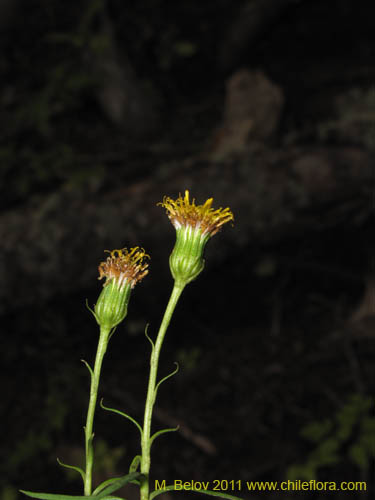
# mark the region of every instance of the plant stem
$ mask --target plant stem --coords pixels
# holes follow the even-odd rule
[[[85,433],[85,450],[86,462],[84,486],[84,495],[87,496],[91,495],[92,491],[92,473],[94,457],[92,440],[94,436],[93,431],[93,427],[97,396],[101,369],[104,356],[106,351],[109,338],[110,329],[101,327],[98,345],[93,372],[91,375],[90,396],[86,422],[84,429]]]
[[[141,495],[141,500],[149,500],[149,473],[151,461],[150,454],[151,445],[150,440],[153,407],[156,399],[156,385],[158,365],[159,358],[162,345],[165,335],[178,300],[184,288],[185,284],[175,282],[157,337],[156,341],[152,350],[150,362],[150,372],[144,416],[144,422],[141,445],[142,449],[141,466],[141,473],[145,476],[141,481],[140,491]]]

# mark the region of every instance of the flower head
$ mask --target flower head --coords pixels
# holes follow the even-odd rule
[[[142,248],[134,247],[129,252],[126,248],[107,252],[110,254],[104,262],[101,262],[98,268],[99,272],[99,279],[106,278],[103,289],[95,306],[95,317],[100,326],[111,330],[125,318],[132,288],[148,273],[148,264],[143,261],[149,257]]]
[[[194,197],[190,202],[189,193],[187,189],[183,198],[180,194],[176,201],[166,196],[160,204],[165,208],[168,216],[175,228],[177,237],[175,246],[170,258],[170,267],[172,275],[177,283],[178,282],[183,286],[196,278],[204,268],[203,252],[206,244],[210,237],[217,233],[225,223],[235,220],[233,214],[229,208],[212,209],[213,198],[208,199],[203,205],[196,205]]]
[[[194,228],[200,228],[202,234],[207,234],[211,237],[218,232],[225,223],[235,220],[233,214],[229,208],[221,208],[214,210],[212,207],[213,198],[209,198],[203,205],[196,205],[194,197],[191,203],[189,197],[189,191],[186,189],[184,198],[180,194],[177,201],[165,196],[159,205],[163,206],[166,210],[169,218],[176,229],[188,225]]]
[[[116,249],[112,251],[105,251],[111,254],[104,262],[101,262],[98,268],[99,272],[99,279],[106,278],[105,286],[113,279],[117,281],[119,286],[124,286],[127,281],[133,289],[135,284],[143,278],[148,272],[147,268],[148,264],[143,262],[144,259],[149,257],[142,248],[134,247],[129,252],[126,248],[120,249]]]

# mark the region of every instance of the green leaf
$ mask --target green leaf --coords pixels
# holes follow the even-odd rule
[[[142,428],[138,422],[133,418],[125,413],[113,408],[105,407],[103,404],[103,398],[100,402],[100,404],[101,408],[105,409],[105,410],[113,412],[118,414],[129,420],[136,425],[136,426],[140,432],[142,438],[143,431]]]
[[[159,436],[165,433],[174,432],[178,430],[179,428],[179,426],[178,426],[174,428],[168,428],[160,430],[154,433],[150,439],[150,447],[155,439]]]
[[[109,497],[104,497],[106,498],[102,500],[127,500],[122,497],[112,496],[107,496]],[[86,496],[85,498],[87,498]]]
[[[157,384],[155,388],[155,392],[154,393],[156,399],[156,395],[159,388],[162,383],[174,375],[179,371],[179,364],[176,362],[173,363],[177,366],[176,367],[175,370],[161,379]]]
[[[129,468],[129,473],[136,472],[139,466],[141,461],[141,457],[140,455],[136,455],[132,461]]]
[[[63,467],[74,470],[80,474],[84,483],[85,480],[85,474],[83,470],[79,467],[66,464],[60,461],[58,457],[57,459],[57,462]]]
[[[89,371],[91,376],[92,379],[94,375],[93,376],[93,371],[89,364],[83,359],[81,359],[81,363],[82,362],[85,364]]]
[[[115,482],[121,480],[121,477],[114,477],[116,478],[111,478],[102,482],[93,492],[93,496],[97,495],[106,488],[106,487]]]
[[[110,495],[119,489],[127,483],[134,481],[140,478],[142,474],[135,472],[116,479],[112,484],[108,485],[102,490],[100,494],[95,494],[88,496],[63,495],[61,494],[38,493],[22,490],[20,492],[30,497],[42,500],[110,500],[118,500],[116,499],[125,500],[119,497],[114,497]]]
[[[152,347],[152,351],[153,353],[154,349],[155,346],[153,341],[148,334],[149,322],[147,325],[146,323],[145,331],[145,335],[146,337],[149,341]]]
[[[133,481],[138,480],[141,476],[142,475],[138,472],[134,472],[124,476],[112,484],[106,487],[99,495],[95,496],[96,499],[103,499],[112,493],[116,491],[126,484]]]
[[[68,495],[56,494],[42,493],[38,493],[22,490],[20,490],[20,492],[30,497],[39,499],[44,500],[83,500],[96,499],[99,497],[89,496],[76,496]]]
[[[191,489],[187,490],[183,489],[176,489],[174,485],[172,485],[159,490],[156,490],[151,493],[149,499],[151,500],[157,496],[165,492],[174,490],[175,491],[182,491],[186,493],[186,491],[194,493],[199,493],[217,497],[221,498],[225,498],[231,500],[244,500],[239,497],[234,496],[229,494],[209,490],[195,489]]]

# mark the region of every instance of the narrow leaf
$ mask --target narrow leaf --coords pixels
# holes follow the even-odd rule
[[[136,472],[125,475],[117,481],[107,487],[98,495],[94,498],[98,499],[102,499],[104,500],[107,496],[116,491],[126,484],[135,480],[139,479],[141,477],[141,473]]]
[[[81,359],[81,363],[82,362],[85,364],[89,371],[92,379],[93,377],[93,371],[89,364],[83,359]]]
[[[145,330],[145,335],[146,337],[149,341],[152,347],[152,351],[153,353],[154,349],[155,346],[153,341],[148,334],[149,323],[147,323]]]
[[[151,446],[154,440],[159,436],[165,433],[174,432],[178,430],[179,428],[179,426],[178,426],[174,428],[168,428],[160,430],[154,433],[150,439],[150,446]]]
[[[79,467],[66,464],[62,462],[61,462],[59,458],[57,458],[57,462],[63,467],[74,470],[80,474],[84,483],[85,480],[85,474],[83,470]]]
[[[126,500],[126,499],[122,497],[109,496],[107,497],[106,497],[102,500]],[[85,498],[87,498],[86,496]]]
[[[42,493],[38,493],[22,490],[20,490],[20,492],[30,497],[39,499],[44,500],[82,500],[97,499],[97,497],[91,496],[76,496],[68,495],[56,494]]]
[[[133,418],[125,413],[119,410],[107,407],[103,405],[103,398],[100,402],[100,406],[104,409],[118,414],[129,420],[136,425],[142,437],[143,432],[142,428],[138,422]]]
[[[119,477],[111,478],[102,482],[93,492],[93,496],[97,495],[106,488],[106,487],[115,482],[121,480],[122,476]]]
[[[114,497],[109,495],[119,489],[127,483],[132,482],[137,480],[141,477],[141,473],[135,472],[119,478],[111,484],[107,486],[102,490],[100,494],[95,494],[88,496],[84,496],[66,495],[60,494],[40,493],[23,490],[20,490],[20,492],[32,498],[43,500],[111,500],[118,500],[116,499],[125,500],[120,497]]]
[[[175,370],[169,374],[167,375],[158,382],[155,388],[155,397],[156,399],[156,395],[159,388],[162,383],[174,375],[179,371],[179,364],[176,362],[173,363],[177,366],[176,367]]]
[[[214,496],[231,500],[243,500],[242,498],[238,497],[225,493],[215,491],[198,489],[191,489],[187,490],[183,489],[176,489],[174,485],[172,485],[159,490],[156,490],[151,493],[149,497],[149,500],[151,500],[157,496],[165,492],[174,490],[175,491],[179,491],[205,494],[207,495]]]
[[[136,472],[141,461],[141,457],[140,455],[136,455],[132,461],[129,468],[129,473]]]

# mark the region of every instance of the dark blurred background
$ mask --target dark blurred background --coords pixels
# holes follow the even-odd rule
[[[89,378],[81,359],[93,362],[98,336],[97,326],[84,303],[94,304],[102,287],[96,268],[108,249],[142,245],[151,256],[150,273],[133,291],[127,319],[114,335],[105,359],[100,390],[104,403],[142,419],[150,350],[143,331],[149,322],[149,334],[155,337],[172,285],[167,262],[176,233],[158,203],[166,195],[175,198],[187,188],[200,204],[212,195],[215,207],[230,206],[236,216],[233,228],[228,224],[207,246],[205,271],[185,291],[172,322],[160,361],[160,376],[167,374],[178,360],[181,371],[161,387],[155,411],[155,429],[180,425],[180,431],[157,439],[153,448],[152,478],[167,481],[243,480],[243,490],[228,492],[247,499],[291,497],[292,493],[246,492],[245,481],[312,479],[323,481],[367,481],[367,492],[352,497],[374,498],[375,419],[374,412],[375,348],[374,193],[375,69],[374,2],[347,0],[218,0],[214,2],[157,0],[81,0],[62,2],[55,0],[0,0],[0,124],[0,234],[1,396],[0,499],[19,500],[18,488],[81,495],[80,477],[56,464],[56,457],[71,465],[83,464],[83,427],[87,410]],[[138,434],[129,422],[99,409],[96,418],[96,481],[126,472],[134,455],[139,453]],[[298,498],[326,499],[329,492],[298,492]],[[193,498],[194,494],[174,493],[164,498]],[[137,495],[133,489],[125,494],[132,500]],[[334,498],[348,498],[337,491]]]

